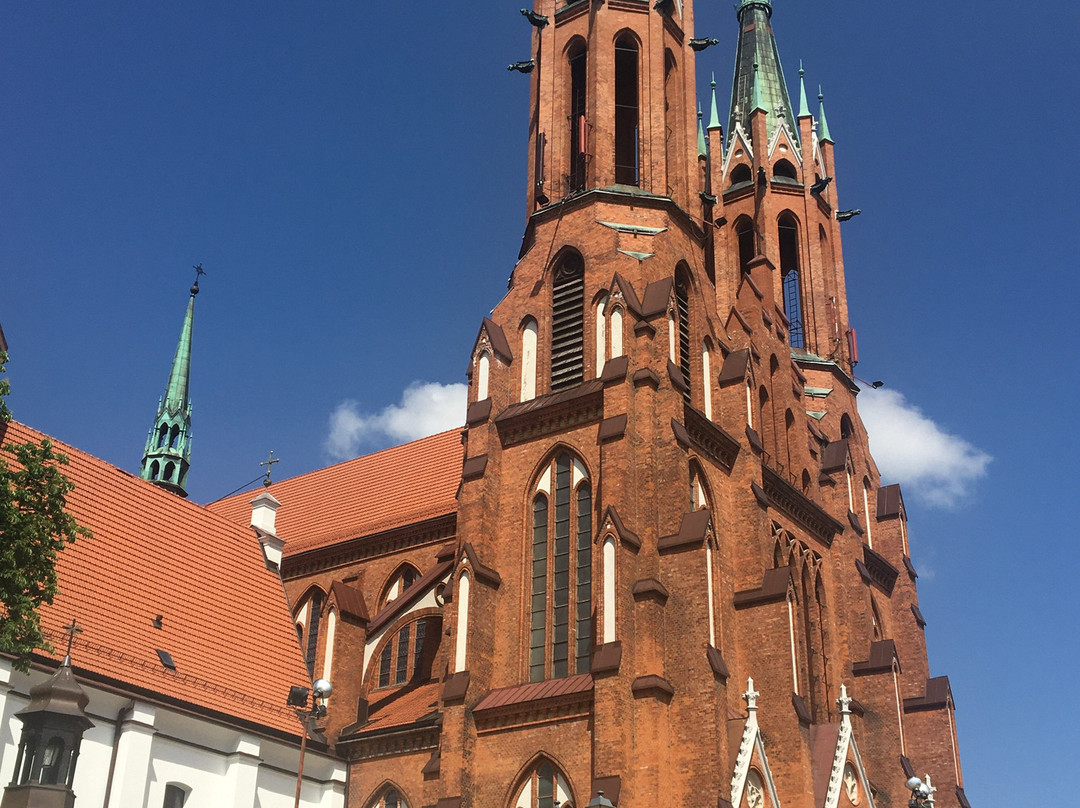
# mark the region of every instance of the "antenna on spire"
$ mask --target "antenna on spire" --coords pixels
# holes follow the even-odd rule
[[[267,466],[263,483],[264,487],[269,487],[272,483],[271,478],[272,464],[280,462],[280,458],[274,458],[274,454],[273,450],[270,450],[268,460],[260,462],[260,466]]]
[[[191,289],[191,294],[194,295],[198,294],[199,290],[199,278],[206,273],[200,262],[192,268],[196,270],[196,277]]]
[[[74,617],[70,624],[62,628],[68,636],[67,646],[65,656],[61,666],[70,666],[71,662],[71,651],[75,636],[82,632],[82,628],[78,626],[77,622]]]

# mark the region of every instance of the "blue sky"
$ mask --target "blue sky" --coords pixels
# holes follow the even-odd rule
[[[528,26],[515,3],[468,5],[463,13],[430,4],[280,3],[41,3],[0,5],[0,321],[11,345],[11,408],[20,419],[134,472],[169,370],[195,262],[208,270],[197,302],[192,390],[195,407],[191,496],[202,503],[255,479],[269,450],[283,461],[274,471],[286,477],[408,438],[418,422],[433,428],[454,411],[476,327],[503,293],[524,229],[528,80],[504,67],[529,55]],[[1066,772],[1080,743],[1073,671],[1078,661],[1077,554],[1072,548],[1078,444],[1070,402],[1076,400],[1078,164],[1067,149],[1080,125],[1076,57],[1080,10],[1072,3],[883,4],[838,0],[827,5],[777,0],[773,24],[793,93],[801,57],[812,95],[822,83],[836,152],[840,205],[864,210],[843,229],[850,309],[859,336],[861,376],[887,385],[862,403],[885,480],[904,482],[933,674],[951,675],[969,796],[976,807],[1072,799]],[[721,39],[699,58],[699,96],[715,70],[721,107],[727,106],[737,30],[730,2],[697,5],[697,35]]]

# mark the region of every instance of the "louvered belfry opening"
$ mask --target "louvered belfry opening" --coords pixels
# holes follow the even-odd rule
[[[556,271],[553,292],[551,383],[551,390],[556,391],[571,388],[583,382],[584,374],[584,271],[582,259],[575,253],[569,253],[561,260]]]
[[[690,361],[690,339],[689,306],[688,299],[690,282],[686,270],[681,266],[676,269],[675,286],[675,295],[677,311],[679,347],[679,365],[682,377],[685,384],[683,395],[685,402],[690,403],[691,366]]]

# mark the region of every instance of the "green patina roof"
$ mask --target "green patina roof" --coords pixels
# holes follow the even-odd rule
[[[716,87],[715,74],[712,74],[710,85],[711,100],[710,109],[710,119],[707,128],[711,130],[720,128],[716,99]]]
[[[189,398],[189,386],[195,297],[199,291],[197,280],[190,290],[190,295],[165,394],[159,404],[153,426],[148,435],[141,465],[140,476],[185,497],[191,447],[191,404]]]
[[[180,336],[174,357],[164,401],[165,408],[170,412],[175,413],[187,408],[189,403],[188,395],[193,325],[193,314],[195,297],[198,292],[198,288],[196,284],[192,288]]]
[[[770,21],[773,8],[768,0],[743,0],[737,9],[740,28],[729,120],[729,133],[733,131],[739,112],[744,125],[752,110],[762,108],[767,114],[767,132],[770,138],[780,123],[786,123],[793,136],[799,137]]]
[[[828,127],[823,99],[823,95],[819,84],[819,92],[818,96],[819,104],[819,141],[824,142],[834,143]]]
[[[800,102],[798,114],[799,118],[810,116],[811,114],[809,110],[806,94],[804,78],[804,72],[801,60],[800,61],[799,75],[800,85]]]

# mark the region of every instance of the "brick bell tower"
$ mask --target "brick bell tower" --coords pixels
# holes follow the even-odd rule
[[[469,404],[452,573],[444,586],[438,753],[398,769],[417,804],[533,808],[587,804],[826,808],[903,804],[909,776],[931,774],[939,806],[965,806],[948,678],[930,678],[902,498],[897,485],[882,486],[856,406],[854,338],[848,323],[833,147],[822,107],[810,114],[800,70],[799,108],[792,109],[773,35],[771,2],[745,0],[737,7],[738,51],[726,133],[719,120],[713,83],[707,127],[696,111],[694,52],[710,42],[694,38],[692,0],[537,0],[531,12],[532,46],[526,232],[507,294],[481,325],[469,365]]]

